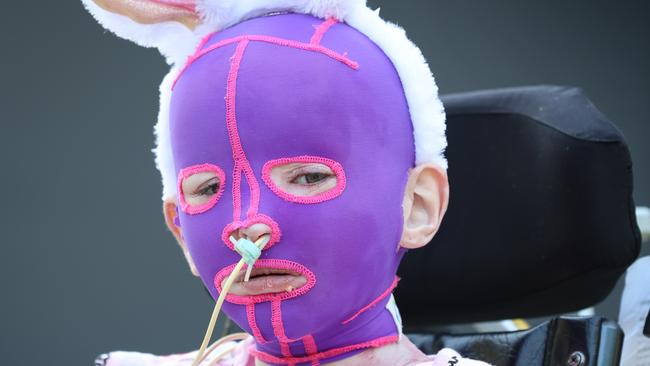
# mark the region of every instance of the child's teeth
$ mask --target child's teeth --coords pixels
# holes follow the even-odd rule
[[[289,285],[288,287],[287,285],[286,292],[289,292],[293,290],[293,287]]]

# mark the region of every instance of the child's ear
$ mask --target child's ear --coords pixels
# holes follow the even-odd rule
[[[448,177],[446,171],[437,165],[428,163],[419,165],[409,171],[408,180],[405,189],[403,201],[403,212],[404,216],[403,231],[399,246],[409,249],[419,248],[429,243],[439,228],[448,205],[449,193]]]
[[[180,225],[178,221],[178,214],[177,205],[175,199],[166,199],[163,204],[163,211],[165,219],[166,224],[169,229],[172,233],[181,248],[190,268],[192,274],[198,277],[199,275],[195,265],[186,245],[183,238],[181,229]]]

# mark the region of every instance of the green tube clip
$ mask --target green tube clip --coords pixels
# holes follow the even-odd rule
[[[253,266],[260,256],[262,251],[261,249],[248,239],[242,238],[236,241],[231,236],[231,241],[234,245],[235,249],[243,258],[245,263],[249,266]]]

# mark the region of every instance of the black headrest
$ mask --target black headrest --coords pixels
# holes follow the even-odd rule
[[[577,310],[592,305],[605,297],[629,264],[637,257],[640,247],[640,236],[636,221],[632,196],[632,165],[627,147],[620,132],[576,87],[536,86],[473,92],[446,96],[442,99],[447,111],[450,196],[449,208],[439,231],[431,243],[406,255],[399,272],[402,279],[395,294],[407,328],[414,330],[431,325],[519,317],[533,317]]]

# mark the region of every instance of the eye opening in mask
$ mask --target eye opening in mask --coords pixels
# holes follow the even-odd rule
[[[319,203],[339,196],[344,191],[346,184],[346,177],[342,167],[337,161],[321,157],[304,155],[295,157],[277,159],[269,161],[263,167],[262,177],[266,185],[278,196],[290,202],[309,204]]]
[[[178,193],[180,208],[186,213],[191,215],[203,213],[212,208],[217,202],[223,193],[225,184],[225,174],[222,169],[215,165],[206,163],[187,167],[181,170],[178,177]]]

